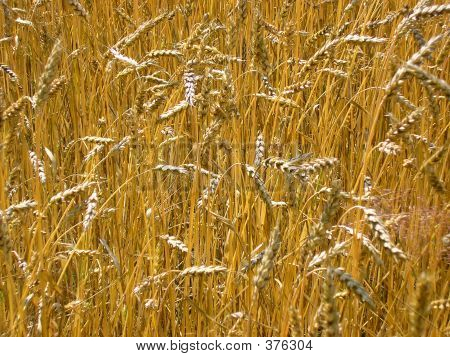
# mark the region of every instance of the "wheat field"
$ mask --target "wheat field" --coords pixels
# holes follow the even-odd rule
[[[442,1],[358,0],[205,0],[201,1],[151,0],[0,0],[0,336],[450,336],[450,216],[449,193],[450,5]]]

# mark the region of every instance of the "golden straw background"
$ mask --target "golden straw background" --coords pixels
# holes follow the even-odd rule
[[[448,336],[450,304],[449,121],[449,21],[450,5],[442,1],[353,0],[193,1],[0,0],[0,336]]]

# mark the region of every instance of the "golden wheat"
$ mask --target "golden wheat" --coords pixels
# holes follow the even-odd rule
[[[449,336],[450,218],[449,194],[450,60],[449,3],[429,0],[384,1],[328,0],[310,2],[289,0],[163,1],[34,1],[17,0],[0,2],[0,336]]]

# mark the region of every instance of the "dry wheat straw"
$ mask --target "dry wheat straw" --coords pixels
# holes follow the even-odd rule
[[[0,154],[2,158],[0,204],[0,335],[44,336],[146,334],[181,336],[185,334],[242,336],[367,335],[444,335],[450,333],[446,325],[449,306],[446,275],[450,262],[450,239],[447,228],[448,204],[448,85],[449,5],[428,0],[388,2],[320,0],[315,2],[238,0],[228,2],[192,1],[156,2],[122,1],[120,6],[104,1],[65,0],[61,2],[0,0],[2,22],[0,80]],[[433,281],[427,275],[418,279],[415,290],[409,275],[420,272],[425,265],[435,270]],[[111,315],[107,323],[90,318]],[[431,245],[416,236],[430,237]],[[387,158],[377,150],[396,156]]]

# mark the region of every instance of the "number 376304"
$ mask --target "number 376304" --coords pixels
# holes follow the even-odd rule
[[[287,340],[277,339],[273,339],[269,340],[265,340],[265,346],[266,350],[312,350],[312,345],[311,340],[303,340],[291,339]]]

